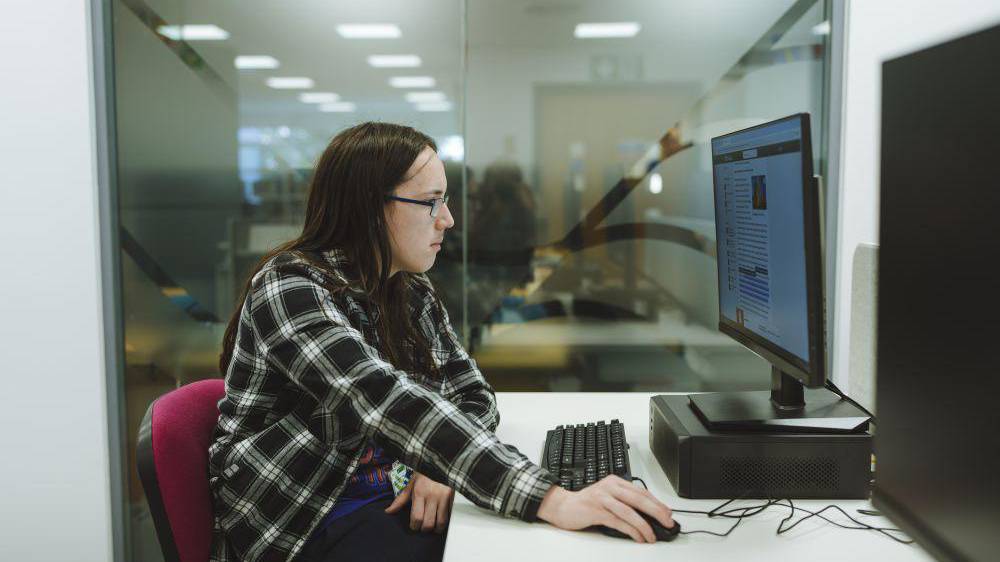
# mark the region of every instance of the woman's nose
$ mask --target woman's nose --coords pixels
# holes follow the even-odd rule
[[[455,222],[447,203],[444,203],[438,215],[436,223],[441,229],[446,230],[452,228]]]

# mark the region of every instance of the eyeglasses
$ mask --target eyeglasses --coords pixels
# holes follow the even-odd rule
[[[392,195],[385,195],[386,199],[421,205],[430,207],[430,215],[432,218],[436,218],[442,206],[446,205],[449,199],[449,195],[445,195],[444,197],[425,200],[419,200],[400,197]]]

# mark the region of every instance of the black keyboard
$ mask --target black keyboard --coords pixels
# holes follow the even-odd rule
[[[579,490],[611,474],[617,475],[628,481],[632,481],[628,453],[628,447],[623,424],[616,419],[608,423],[602,421],[575,425],[559,426],[547,432],[541,465],[557,477],[561,486],[568,490],[574,491]]]

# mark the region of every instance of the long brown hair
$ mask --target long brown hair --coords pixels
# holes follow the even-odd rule
[[[412,296],[413,284],[410,273],[400,272],[390,279],[391,251],[390,240],[384,213],[385,196],[406,180],[405,174],[422,151],[428,147],[437,151],[434,140],[413,128],[395,124],[366,122],[342,131],[334,137],[320,158],[311,180],[302,235],[268,252],[252,269],[225,333],[219,367],[223,375],[227,372],[234,350],[242,305],[252,289],[252,279],[272,257],[283,252],[294,252],[313,266],[328,273],[331,280],[340,278],[321,254],[336,249],[341,251],[352,270],[345,273],[364,290],[378,309],[379,321],[374,324],[382,344],[380,349],[395,367],[433,376],[437,374],[426,337],[414,324],[406,306]],[[331,283],[324,286],[333,293],[342,290],[347,286]],[[435,297],[435,305],[440,308],[441,302]]]

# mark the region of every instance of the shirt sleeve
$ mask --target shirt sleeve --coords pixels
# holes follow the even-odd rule
[[[269,367],[285,376],[335,416],[338,422],[334,442],[342,443],[371,440],[408,465],[438,481],[447,483],[480,507],[528,521],[535,521],[541,500],[554,482],[549,473],[531,462],[515,448],[500,442],[490,429],[466,416],[453,401],[424,387],[382,359],[378,351],[367,343],[334,303],[330,293],[315,282],[300,275],[267,270],[256,279],[251,296],[251,323]]]
[[[480,371],[476,362],[465,350],[451,324],[447,311],[443,307],[435,306],[433,289],[429,289],[424,299],[425,303],[422,319],[430,319],[430,331],[436,332],[440,344],[444,362],[441,368],[443,377],[442,394],[464,413],[470,416],[491,431],[495,431],[499,424],[500,416],[496,403],[495,392]]]

